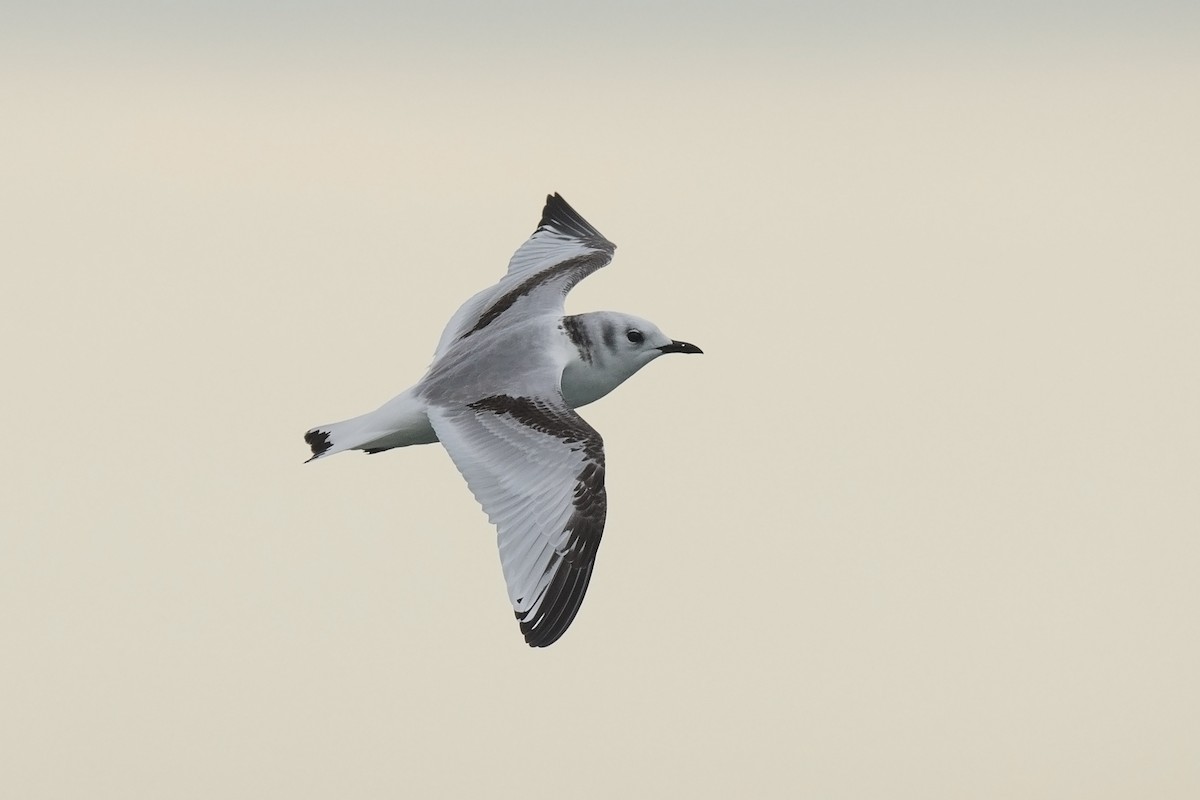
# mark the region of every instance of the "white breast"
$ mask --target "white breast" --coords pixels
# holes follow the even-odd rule
[[[623,381],[623,377],[614,380],[602,370],[583,363],[577,359],[570,362],[563,372],[561,382],[564,399],[573,408],[577,408],[597,400],[610,392]]]
[[[581,360],[572,345],[572,352],[561,378],[561,387],[564,398],[572,408],[577,408],[595,401],[606,395],[635,373],[640,365],[633,363],[624,363],[619,359],[605,359],[599,352],[590,364]]]

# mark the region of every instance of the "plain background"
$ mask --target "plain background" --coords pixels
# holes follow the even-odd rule
[[[33,3],[7,11],[0,44],[0,244],[4,383],[0,523],[0,795],[15,798],[316,798],[449,797],[1192,798],[1200,796],[1200,370],[1200,7],[1193,3],[693,3],[226,3]],[[491,528],[439,446],[305,464],[304,429],[369,410],[421,377],[444,322],[466,297],[495,281],[556,190],[619,246],[615,262],[571,293],[569,311],[612,308],[646,316],[707,354],[662,359],[585,413],[608,443],[610,516],[591,592],[571,631],[548,651],[527,649],[508,609]]]

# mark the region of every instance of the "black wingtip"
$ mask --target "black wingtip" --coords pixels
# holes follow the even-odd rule
[[[532,648],[542,648],[550,646],[559,640],[571,625],[580,609],[592,575],[593,563],[589,562],[579,567],[566,567],[557,571],[546,590],[546,597],[536,618],[531,619],[517,611],[516,616],[527,645]]]
[[[556,225],[556,220],[566,216],[579,217],[578,213],[557,193],[547,195],[538,227],[539,229]]]
[[[557,192],[547,196],[546,201],[537,230],[551,228],[558,232],[578,238],[599,249],[607,250],[610,254],[615,250],[615,245],[610,242],[593,226],[589,223]]]
[[[322,455],[332,447],[328,432],[317,429],[313,429],[305,433],[304,440],[310,445],[313,455],[306,461],[311,461]]]

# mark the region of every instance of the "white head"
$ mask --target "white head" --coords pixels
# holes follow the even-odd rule
[[[563,396],[572,407],[579,407],[602,397],[651,361],[667,353],[702,353],[701,349],[690,343],[674,340],[667,336],[653,323],[635,316],[618,312],[600,311],[562,318],[562,329],[576,350],[562,375]]]

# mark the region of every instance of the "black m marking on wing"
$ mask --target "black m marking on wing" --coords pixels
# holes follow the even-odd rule
[[[580,274],[568,279],[563,288],[564,295],[580,280],[592,271],[601,267],[608,261],[608,256],[596,253],[573,257],[531,276],[503,295],[494,302],[482,313],[474,326],[460,337],[464,339],[488,326],[508,310],[522,297],[526,296],[543,284],[577,270]]]
[[[532,614],[517,612],[516,616],[527,643],[534,647],[545,647],[560,638],[576,616],[590,582],[599,543],[602,537],[607,509],[602,437],[573,412],[558,408],[536,399],[494,394],[469,405],[475,411],[507,415],[532,429],[558,439],[584,455],[584,463],[576,476],[572,502],[574,509],[564,528],[570,535],[565,550],[555,552],[546,568],[551,578]]]
[[[498,414],[507,414],[525,426],[558,439],[567,444],[578,444],[583,451],[588,460],[602,462],[603,456],[603,441],[600,434],[575,413],[564,408],[557,408],[543,400],[505,395],[493,395],[468,404],[469,408],[476,411],[488,411]]]

